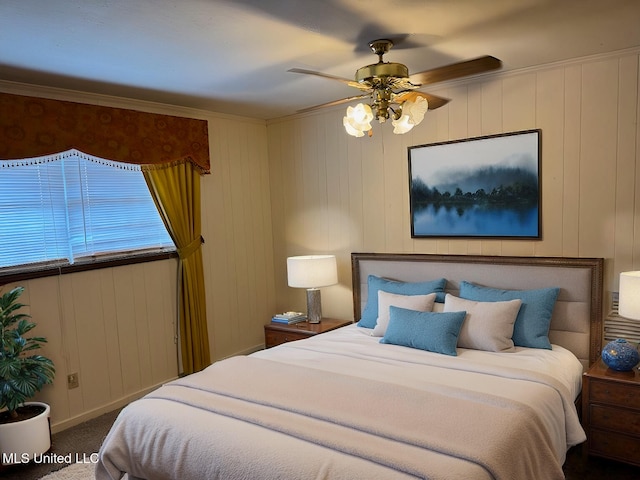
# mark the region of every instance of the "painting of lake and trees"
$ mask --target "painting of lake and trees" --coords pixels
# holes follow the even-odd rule
[[[409,147],[409,168],[411,221],[412,237],[470,237],[540,239],[540,129],[456,141]]]

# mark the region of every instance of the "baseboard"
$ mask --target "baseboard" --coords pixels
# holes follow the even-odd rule
[[[51,425],[51,432],[54,434],[67,429],[104,414],[123,407],[135,400],[140,398],[175,378],[171,378],[155,385],[138,391],[113,401],[107,404],[83,413],[74,417],[69,418]]]

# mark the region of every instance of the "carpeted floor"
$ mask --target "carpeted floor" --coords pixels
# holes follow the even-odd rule
[[[41,480],[90,480],[94,478],[95,474],[95,465],[90,463],[77,463],[62,468],[62,469],[52,472],[41,478]]]
[[[80,459],[90,458],[91,453],[98,451],[102,442],[120,410],[118,410],[53,435],[53,443],[51,452],[60,455],[72,454],[74,463],[77,453]],[[636,467],[595,457],[583,458],[581,446],[570,449],[564,468],[566,480],[635,480],[640,478],[640,467]],[[0,471],[0,478],[8,480],[38,480],[50,473],[65,467],[65,463],[58,464],[22,465],[7,467]],[[525,480],[542,480],[540,479],[521,479]]]

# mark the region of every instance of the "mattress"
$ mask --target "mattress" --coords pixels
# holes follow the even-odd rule
[[[382,343],[367,330],[354,324],[301,341],[291,342],[244,357],[225,359],[198,373],[170,383],[124,408],[103,444],[95,476],[100,480],[121,478],[126,471],[130,479],[143,478],[158,480],[174,478],[269,479],[321,478],[326,479],[397,479],[418,478],[449,479],[563,478],[562,467],[567,449],[586,440],[573,403],[580,391],[582,364],[571,352],[555,344],[550,350],[517,347],[512,353],[497,353],[458,348],[456,357]]]

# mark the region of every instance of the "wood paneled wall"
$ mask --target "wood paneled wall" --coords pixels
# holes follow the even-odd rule
[[[35,399],[51,404],[51,419],[54,432],[123,405],[169,379],[177,377],[177,351],[174,339],[176,328],[176,259],[127,266],[115,267],[31,280],[21,283],[26,289],[20,301],[28,306],[27,311],[37,325],[34,333],[49,340],[40,353],[53,360],[56,367],[56,377],[52,386],[46,386]],[[67,389],[67,374],[78,373],[79,388]]]
[[[638,49],[509,73],[498,72],[473,81],[460,81],[428,90],[453,100],[445,107],[427,113],[424,122],[405,135],[393,135],[391,125],[374,125],[373,137],[352,138],[342,128],[343,107],[268,124],[277,301],[279,309],[304,309],[304,293],[286,286],[286,256],[313,253],[335,253],[339,260],[339,285],[322,289],[324,313],[342,318],[352,318],[350,291],[350,253],[354,251],[465,254],[606,257],[606,289],[617,291],[617,273],[629,269],[640,269],[640,146],[638,82]],[[536,128],[542,129],[542,240],[412,239],[410,235],[407,146]]]
[[[232,122],[224,118],[209,118],[212,175],[203,177],[202,197],[205,283],[207,294],[207,312],[212,358],[219,359],[241,353],[248,353],[264,347],[263,325],[269,322],[275,310],[275,290],[273,268],[273,245],[266,127],[264,122]]]

